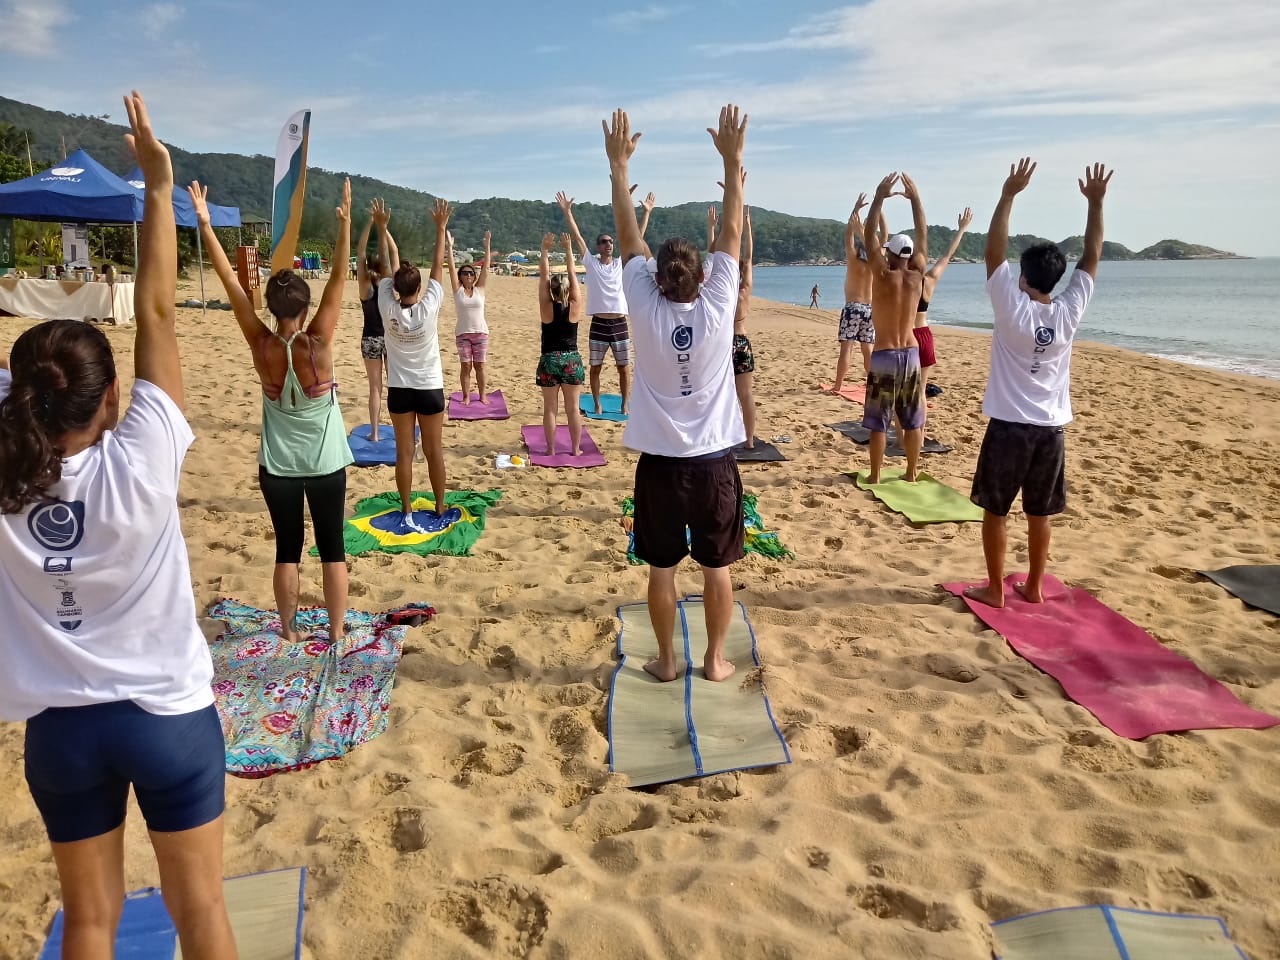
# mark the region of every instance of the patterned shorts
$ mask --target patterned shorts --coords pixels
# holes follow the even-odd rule
[[[366,337],[361,339],[361,354],[364,360],[379,360],[385,358],[386,354],[385,347],[385,342],[383,337]]]
[[[485,363],[487,358],[487,350],[489,338],[488,333],[464,333],[456,335],[455,340],[460,362],[465,363]]]
[[[564,385],[582,385],[585,380],[585,370],[580,353],[576,351],[568,352],[557,351],[541,354],[536,375],[536,382],[539,387],[556,387]]]
[[[591,367],[602,366],[608,352],[612,350],[616,366],[627,366],[631,364],[631,347],[632,341],[628,339],[609,342],[589,338],[589,354]]]
[[[872,312],[870,304],[850,302],[845,304],[840,317],[838,336],[838,341],[856,341],[864,343],[875,343],[875,332],[872,320]]]
[[[919,429],[924,425],[925,408],[918,348],[909,348],[872,351],[865,395],[863,425],[871,431],[887,433],[896,412],[904,430]]]
[[[751,343],[745,335],[735,334],[733,340],[733,358],[734,376],[755,372],[755,363]]]

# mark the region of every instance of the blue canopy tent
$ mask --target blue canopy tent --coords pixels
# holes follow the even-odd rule
[[[93,159],[82,148],[51,168],[39,174],[0,186],[0,215],[33,221],[114,224],[132,223],[134,228],[135,264],[137,257],[137,224],[143,218],[143,202],[141,193]]]

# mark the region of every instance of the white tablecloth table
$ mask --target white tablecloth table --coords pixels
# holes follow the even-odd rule
[[[0,277],[0,310],[21,317],[43,320],[68,318],[73,319],[111,321],[117,324],[131,323],[134,318],[134,283],[79,282],[10,277]]]

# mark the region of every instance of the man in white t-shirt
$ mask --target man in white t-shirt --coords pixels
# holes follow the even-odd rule
[[[623,263],[614,257],[615,239],[606,232],[596,237],[596,256],[592,256],[572,212],[573,200],[562,191],[558,193],[556,199],[564,214],[569,232],[577,244],[586,273],[587,296],[586,311],[591,318],[589,333],[589,381],[596,415],[602,412],[600,397],[602,368],[606,354],[612,351],[618,372],[622,414],[629,414],[630,392],[631,339],[628,327],[628,303],[623,287]],[[653,205],[647,201],[646,218]]]
[[[623,258],[623,280],[638,349],[632,413],[623,435],[625,445],[641,453],[635,476],[635,554],[649,564],[648,607],[660,654],[644,668],[661,681],[675,680],[687,666],[676,658],[673,640],[677,602],[675,576],[678,563],[688,554],[701,566],[708,647],[702,664],[705,678],[712,681],[725,680],[736,668],[722,655],[733,611],[730,565],[743,556],[742,484],[731,449],[746,439],[733,374],[732,344],[739,283],[738,255],[743,227],[742,156],[747,118],[736,107],[726,106],[711,137],[724,162],[724,217],[706,277],[698,245],[684,238],[667,240],[659,251],[655,271],[649,270],[649,252],[638,227],[628,188],[628,161],[641,134],[632,135],[626,112],[616,111],[604,134],[610,165],[615,223]]]
[[[1112,174],[1099,163],[1087,169],[1078,187],[1089,203],[1082,255],[1065,290],[1055,299],[1050,294],[1066,270],[1066,258],[1054,243],[1032,245],[1021,255],[1020,274],[1015,276],[1007,259],[1009,220],[1014,197],[1028,185],[1037,165],[1026,158],[1011,167],[989,227],[985,255],[988,291],[994,314],[990,374],[982,410],[990,419],[981,449],[971,494],[972,501],[984,509],[983,544],[988,576],[987,586],[966,590],[966,596],[995,607],[1004,606],[1004,565],[1007,515],[1020,489],[1028,525],[1029,573],[1013,587],[1028,601],[1040,604],[1050,542],[1050,518],[1066,509],[1064,427],[1072,418],[1069,392],[1072,343],[1092,293],[1103,241],[1103,199]]]

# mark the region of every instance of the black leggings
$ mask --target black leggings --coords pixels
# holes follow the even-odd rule
[[[300,563],[304,540],[303,496],[310,508],[320,560],[324,563],[345,562],[345,548],[343,532],[345,512],[346,474],[345,467],[328,475],[312,477],[284,477],[273,475],[260,465],[259,482],[272,522],[276,539],[276,563]]]

